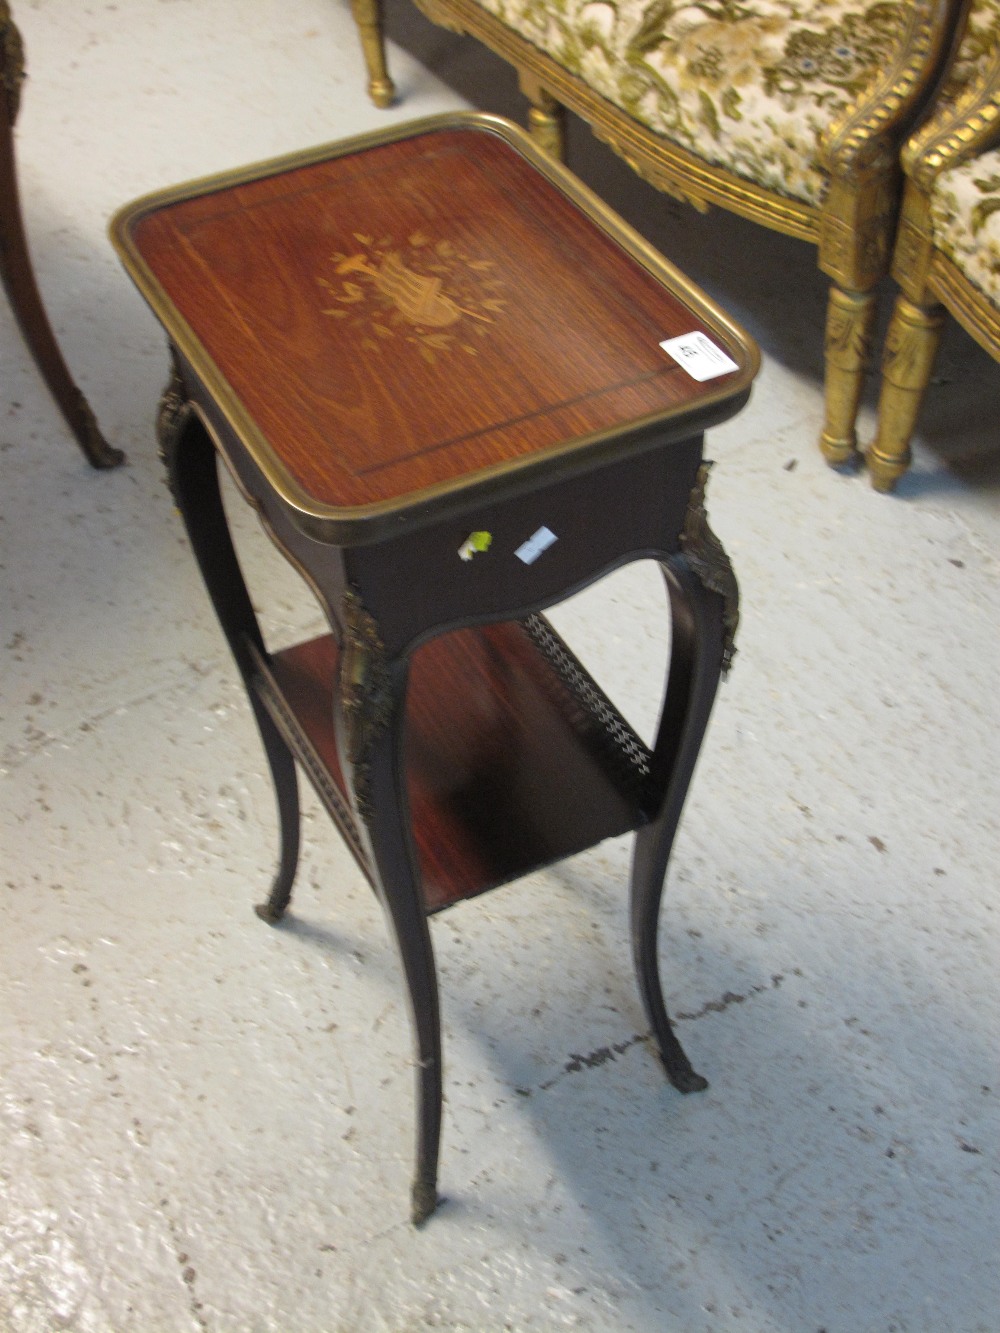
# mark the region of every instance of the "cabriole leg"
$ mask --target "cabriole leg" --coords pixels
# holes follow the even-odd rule
[[[352,13],[358,29],[368,74],[368,93],[375,107],[388,108],[395,98],[395,87],[387,71],[381,9],[381,0],[351,0]]]
[[[437,1178],[442,1109],[442,1060],[439,1001],[432,941],[420,892],[419,873],[410,835],[402,750],[407,673],[406,659],[387,660],[376,623],[355,594],[349,591],[344,598],[340,687],[335,698],[335,723],[340,761],[350,789],[355,816],[376,889],[396,941],[407,987],[415,1049],[417,1121],[416,1165],[412,1189],[412,1222],[420,1226],[437,1206]]]
[[[158,422],[161,453],[167,469],[170,487],[182,517],[212,603],[246,687],[272,775],[278,810],[280,842],[279,865],[267,903],[255,910],[267,921],[277,921],[289,903],[298,858],[300,831],[298,785],[294,759],[270,715],[262,705],[253,686],[254,665],[249,645],[264,653],[263,639],[233,546],[222,501],[214,447],[207,432],[185,402],[176,374],[164,394]]]
[[[920,306],[901,295],[897,301],[887,334],[883,358],[883,375],[876,436],[865,457],[874,489],[884,492],[891,491],[908,468],[911,460],[910,443],[932,371],[944,324],[944,311],[940,305]]]
[[[683,1094],[704,1089],[708,1082],[693,1069],[670,1023],[659,973],[658,926],[663,886],[673,842],[720,679],[731,664],[739,615],[739,588],[728,557],[707,521],[705,491],[710,463],[700,467],[680,539],[682,553],[661,563],[672,609],[671,652],[662,711],[653,750],[649,783],[649,823],[636,834],[631,880],[630,909],[633,951],[641,995],[669,1080]]]
[[[659,799],[653,821],[637,832],[632,865],[630,907],[633,952],[641,996],[669,1080],[680,1092],[687,1093],[707,1088],[707,1080],[695,1072],[671,1025],[662,991],[658,951],[658,925],[663,887],[672,846],[720,677],[723,650],[720,599],[697,580],[680,557],[663,566],[672,609],[671,655],[664,706],[654,750],[653,789],[659,788]]]
[[[873,292],[848,291],[832,285],[829,298],[825,344],[825,421],[819,446],[825,458],[834,467],[853,461],[857,455],[856,422],[865,373],[869,359],[875,311],[875,297]]]
[[[5,3],[0,0],[0,277],[26,343],[47,386],[88,461],[96,468],[105,469],[122,464],[125,455],[105,442],[89,404],[73,380],[49,323],[34,275],[23,226],[14,160],[13,126],[17,107],[17,93],[23,69],[20,39]]]

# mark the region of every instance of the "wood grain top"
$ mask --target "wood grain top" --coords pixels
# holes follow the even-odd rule
[[[753,346],[719,327],[695,291],[665,285],[494,127],[448,124],[431,131],[201,191],[158,206],[137,207],[126,221],[127,253],[147,270],[147,292],[169,334],[200,375],[209,363],[264,443],[245,440],[266,471],[276,462],[310,503],[346,509],[400,502],[601,433],[624,433],[632,422],[694,411],[701,402],[745,389],[754,368]],[[700,384],[660,348],[660,341],[693,332],[705,333],[737,362],[740,370]]]

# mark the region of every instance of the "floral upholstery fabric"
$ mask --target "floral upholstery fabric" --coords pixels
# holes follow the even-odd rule
[[[939,177],[931,197],[931,216],[935,245],[954,262],[964,275],[994,303],[1000,306],[1000,148],[983,154],[969,162],[945,172]]]
[[[855,100],[896,49],[907,5],[881,0],[609,0],[477,0],[485,8],[639,122],[701,158],[773,190],[814,205],[821,203],[826,181],[817,159],[824,132],[842,109]]]
[[[968,88],[979,84],[995,58],[994,54],[1000,32],[1000,0],[975,0],[970,9],[960,45],[937,99],[937,105],[946,105],[956,100],[959,95]]]

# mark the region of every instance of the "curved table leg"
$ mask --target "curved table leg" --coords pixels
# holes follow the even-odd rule
[[[17,86],[21,78],[20,45],[12,20],[4,16],[5,5],[0,4],[0,276],[16,319],[38,369],[86,457],[95,468],[108,469],[124,462],[123,452],[106,444],[89,404],[73,380],[54,336],[35,280],[23,226],[15,168],[13,134]]]
[[[280,919],[289,902],[299,854],[300,825],[297,775],[293,756],[269,714],[260,702],[253,684],[254,668],[252,648],[262,655],[266,649],[232,542],[221,497],[214,445],[201,423],[185,404],[175,378],[165,392],[158,425],[160,445],[172,492],[184,522],[207,589],[245,685],[269,763],[276,793],[280,836],[279,866],[267,902],[256,909],[261,917],[271,923]]]
[[[408,805],[402,759],[402,745],[408,664],[406,659],[387,660],[376,624],[355,593],[348,591],[343,604],[344,639],[339,687],[334,704],[339,758],[350,788],[357,824],[373,875],[374,885],[395,937],[407,985],[416,1057],[417,1140],[415,1172],[412,1189],[412,1221],[417,1226],[426,1220],[437,1206],[437,1178],[442,1110],[442,1057],[438,989],[430,932],[420,892],[419,873],[409,831]]]
[[[671,653],[662,712],[653,751],[650,781],[651,821],[636,834],[630,889],[630,910],[633,953],[641,995],[669,1080],[681,1093],[706,1089],[708,1081],[694,1071],[672,1027],[663,996],[658,957],[658,925],[663,886],[673,842],[721,676],[730,666],[738,617],[738,587],[726,554],[708,525],[703,503],[708,466],[702,465],[681,542],[683,553],[661,564],[670,599],[672,616]]]

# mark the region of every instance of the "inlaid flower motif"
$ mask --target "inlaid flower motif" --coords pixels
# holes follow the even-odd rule
[[[357,331],[361,348],[378,353],[391,342],[401,340],[416,346],[423,358],[434,365],[440,354],[457,349],[472,357],[478,354],[472,338],[483,337],[506,307],[502,280],[496,276],[496,261],[472,257],[447,238],[436,241],[417,230],[400,246],[390,236],[380,238],[355,232],[351,238],[359,248],[331,255],[332,276],[317,279],[333,302],[323,310],[329,317],[350,322]]]

